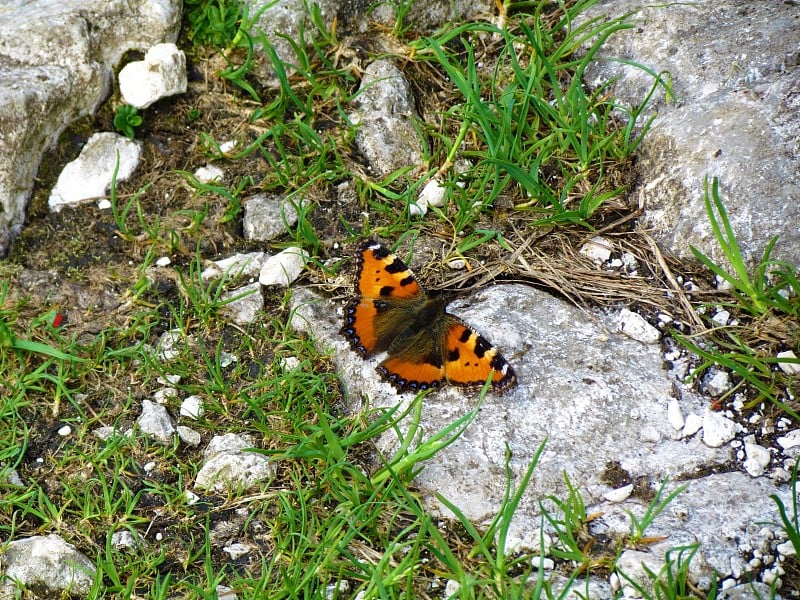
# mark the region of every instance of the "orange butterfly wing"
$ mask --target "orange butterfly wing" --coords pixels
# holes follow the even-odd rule
[[[459,319],[448,314],[445,338],[444,370],[447,380],[457,385],[468,387],[482,386],[492,374],[492,385],[495,391],[502,391],[516,384],[516,375],[512,367],[491,343]]]
[[[349,302],[345,309],[345,322],[340,332],[347,337],[353,348],[365,358],[384,350],[388,351],[388,356],[376,370],[400,392],[417,391],[438,387],[445,381],[464,387],[481,387],[491,375],[494,391],[502,391],[516,383],[516,374],[508,363],[488,341],[458,318],[444,311],[445,300],[429,299],[403,261],[376,242],[366,241],[357,257],[356,291],[359,297]]]
[[[365,358],[388,348],[392,340],[386,327],[379,329],[377,325],[388,320],[396,320],[401,316],[394,312],[393,300],[424,301],[425,294],[406,265],[400,259],[376,242],[369,240],[363,244],[357,257],[356,280],[356,292],[358,297],[349,302],[345,308],[345,322],[340,332],[348,338],[354,350]]]

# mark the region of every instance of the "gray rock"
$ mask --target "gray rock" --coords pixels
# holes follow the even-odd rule
[[[634,192],[646,206],[645,222],[659,242],[679,257],[691,256],[689,246],[694,245],[718,262],[725,262],[713,237],[702,199],[704,176],[718,176],[721,181],[721,195],[746,258],[752,262],[759,258],[770,238],[780,236],[774,255],[797,265],[800,261],[800,190],[800,103],[796,91],[800,85],[798,62],[797,8],[791,3],[755,3],[739,0],[716,3],[655,3],[643,8],[640,0],[611,0],[599,3],[582,18],[630,15],[634,28],[612,35],[598,56],[619,57],[646,65],[658,72],[668,72],[676,96],[667,102],[660,91],[654,108],[659,113],[639,150],[638,168],[642,182]],[[640,101],[652,84],[652,78],[640,70],[612,61],[600,61],[587,71],[587,79],[593,86],[622,75],[614,87],[615,96],[630,103]],[[708,31],[725,32],[709,38]]]
[[[178,435],[182,442],[190,446],[195,447],[199,446],[202,440],[201,435],[193,429],[179,424],[176,428]]]
[[[261,294],[261,285],[257,282],[224,292],[221,296],[222,301],[227,302],[220,309],[220,314],[228,317],[234,322],[240,325],[246,325],[255,321],[259,314],[264,308],[264,300]]]
[[[0,70],[0,129],[4,138],[0,148],[0,256],[5,255],[12,238],[20,230],[38,166],[44,151],[53,144],[66,126],[81,117],[92,113],[110,90],[111,70],[125,52],[134,48],[145,49],[158,42],[176,40],[180,24],[181,4],[175,0],[154,1],[148,0],[68,0],[56,3],[45,0],[34,0],[29,2],[5,4],[0,22],[0,56],[4,57]]]
[[[249,488],[259,482],[267,480],[274,476],[275,467],[264,455],[244,450],[254,447],[253,440],[249,436],[229,433],[222,436],[215,436],[210,442],[204,453],[204,462],[196,478],[196,487],[203,489],[212,489],[220,493],[232,490]]]
[[[175,429],[173,423],[166,408],[158,403],[147,400],[142,400],[142,412],[140,416],[137,420],[137,424],[142,432],[159,442],[165,444],[172,444]]]
[[[269,241],[285,234],[288,228],[294,226],[298,219],[297,211],[294,204],[280,196],[272,194],[257,194],[243,200],[243,230],[245,239],[249,241]]]
[[[430,509],[450,514],[435,498],[437,492],[456,504],[467,517],[479,523],[491,518],[501,504],[505,478],[506,446],[510,451],[510,468],[516,481],[524,472],[541,442],[548,440],[511,532],[531,548],[538,547],[538,498],[566,493],[564,473],[584,492],[586,503],[599,502],[611,488],[599,480],[608,463],[616,460],[633,476],[647,475],[658,481],[665,477],[690,477],[706,464],[730,461],[730,448],[712,449],[695,439],[681,441],[667,418],[667,407],[672,395],[672,380],[663,372],[659,348],[632,340],[620,334],[608,334],[598,319],[592,321],[583,312],[542,292],[518,284],[489,287],[449,307],[496,344],[518,373],[520,385],[500,398],[489,394],[475,420],[459,439],[427,462],[415,482]],[[338,333],[341,323],[332,304],[303,289],[296,289],[293,299],[295,314],[293,327],[311,332],[324,348],[333,348],[333,358],[351,399],[369,397],[371,407],[406,405],[413,399],[408,395],[398,396],[388,383],[382,382],[374,368],[381,358],[363,361]],[[476,407],[476,394],[446,387],[424,403],[421,427],[430,436]],[[377,445],[389,457],[398,445],[393,435],[385,435]],[[696,411],[693,398],[688,392],[681,401],[686,412]]]
[[[1,587],[8,589],[17,587],[8,580],[17,580],[26,587],[41,586],[50,592],[53,597],[60,597],[61,593],[68,591],[73,594],[85,596],[91,589],[96,570],[95,565],[83,554],[56,534],[45,536],[37,536],[11,541],[2,555],[5,579]]]
[[[356,144],[368,162],[374,176],[380,179],[403,167],[420,167],[423,163],[422,144],[413,120],[418,119],[411,90],[401,71],[388,60],[380,59],[373,62],[365,69],[357,99],[358,111],[352,118],[358,125]]]
[[[295,65],[299,62],[289,39],[301,43],[300,30],[313,31],[314,26],[309,20],[305,2],[301,0],[282,0],[278,2],[271,0],[247,0],[250,16],[258,16],[255,26],[251,31],[256,37],[257,47],[262,48],[257,36],[263,32],[270,44],[281,61],[289,65]],[[340,3],[336,0],[319,0],[314,2],[318,7],[321,15],[327,27],[331,25]],[[254,73],[264,85],[276,84],[271,61],[263,57],[265,61],[257,63]]]

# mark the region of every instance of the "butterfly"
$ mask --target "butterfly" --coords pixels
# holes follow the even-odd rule
[[[516,383],[516,373],[495,347],[458,317],[446,312],[448,298],[428,295],[402,260],[375,241],[367,240],[361,247],[356,259],[355,297],[344,308],[344,325],[340,332],[348,339],[353,349],[365,359],[386,350],[388,356],[377,367],[377,372],[400,392],[425,390],[439,387],[446,382],[465,387],[481,387],[491,375],[492,386],[495,391],[503,391]]]

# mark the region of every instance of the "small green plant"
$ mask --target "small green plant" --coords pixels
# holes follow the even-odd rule
[[[143,119],[139,113],[137,108],[131,105],[121,104],[116,107],[113,122],[115,128],[124,135],[131,139],[135,137],[135,129],[142,125]]]
[[[692,585],[689,575],[692,561],[699,550],[699,544],[675,547],[665,553],[665,563],[660,572],[656,573],[646,565],[641,565],[651,582],[652,588],[646,587],[637,582],[626,573],[618,570],[618,574],[646,600],[695,600],[702,597],[696,587]],[[717,598],[717,581],[716,576],[704,598],[711,600]]]
[[[800,282],[794,269],[789,264],[769,258],[779,237],[773,237],[767,245],[752,277],[743,256],[723,203],[719,196],[719,182],[717,177],[713,178],[709,194],[708,177],[704,181],[704,202],[714,236],[733,271],[731,272],[718,265],[694,246],[689,246],[695,257],[721,279],[729,283],[739,306],[753,315],[762,315],[771,310],[778,310],[792,316],[800,316]],[[769,277],[773,277],[777,282],[771,286],[769,282]]]
[[[186,0],[187,14],[190,26],[188,34],[189,39],[196,45],[209,45],[219,48],[229,47],[239,32],[239,26],[242,10],[242,3],[235,0]]]
[[[666,486],[669,478],[665,478],[645,512],[641,519],[636,518],[632,512],[627,511],[631,521],[631,531],[629,541],[633,544],[640,542],[645,536],[646,530],[669,503],[673,500],[688,487],[688,484],[684,484],[676,488],[665,497],[663,497]]]
[[[800,344],[798,328],[792,325],[800,314],[800,281],[797,269],[785,262],[770,258],[778,237],[774,237],[770,240],[752,274],[745,260],[720,196],[718,178],[713,178],[710,188],[707,177],[704,182],[704,200],[713,233],[729,266],[725,269],[695,247],[690,248],[696,258],[722,280],[729,283],[735,301],[725,305],[743,311],[746,317],[765,323],[787,323],[778,327],[773,336],[783,345],[793,348]],[[703,363],[689,374],[688,382],[696,378],[712,365],[717,364],[738,375],[742,384],[747,383],[760,393],[754,402],[766,398],[794,418],[800,417],[790,406],[780,400],[782,386],[787,377],[774,367],[779,363],[799,363],[798,359],[775,357],[773,349],[761,350],[751,332],[752,324],[747,327],[739,326],[716,327],[702,334],[708,337],[706,341],[696,340],[692,337],[673,332],[676,340],[703,359]],[[723,398],[732,394],[740,387],[736,386],[724,394]]]

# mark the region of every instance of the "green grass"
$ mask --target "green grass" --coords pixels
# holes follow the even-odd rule
[[[800,329],[796,325],[800,312],[800,271],[785,262],[772,259],[771,254],[778,241],[777,237],[772,238],[767,245],[758,264],[752,270],[746,263],[719,193],[719,182],[715,177],[710,187],[705,181],[705,207],[713,233],[727,264],[718,264],[696,248],[691,249],[696,258],[722,281],[730,285],[731,300],[708,307],[712,310],[719,306],[727,307],[742,321],[741,325],[720,327],[713,324],[709,330],[690,336],[674,332],[672,336],[704,361],[689,376],[688,381],[696,379],[712,365],[722,366],[737,376],[739,383],[723,395],[722,401],[747,384],[756,395],[750,402],[751,407],[766,399],[796,420],[800,419],[796,411],[785,402],[792,379],[777,367],[781,363],[800,364],[800,359],[777,358],[776,351],[788,348],[800,351]]]

